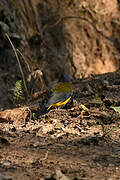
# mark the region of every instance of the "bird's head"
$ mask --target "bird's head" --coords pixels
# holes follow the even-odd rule
[[[59,80],[59,82],[72,82],[72,77],[70,75],[63,73],[65,74],[62,74]]]

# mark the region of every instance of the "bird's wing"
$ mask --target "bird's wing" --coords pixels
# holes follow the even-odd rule
[[[51,97],[46,105],[46,107],[48,107],[53,104],[55,104],[59,102],[63,102],[67,100],[68,98],[72,96],[72,92],[56,92],[58,93],[53,93]]]

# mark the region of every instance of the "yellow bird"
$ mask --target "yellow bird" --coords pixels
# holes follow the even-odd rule
[[[71,100],[72,92],[72,87],[70,81],[71,83],[71,78],[67,75],[66,74],[62,75],[62,76],[59,83],[54,87],[52,91],[53,91],[53,92],[49,100],[48,99],[48,103],[46,105],[47,110],[48,110],[53,106],[58,106],[56,107],[64,105],[69,102],[70,98]]]

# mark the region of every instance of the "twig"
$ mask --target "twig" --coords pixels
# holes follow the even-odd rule
[[[48,158],[48,150],[45,155],[45,157],[40,159],[39,162],[44,161]]]
[[[43,27],[42,32],[42,36],[43,34],[43,32],[48,29],[50,29],[57,25],[62,21],[66,19],[80,19],[87,22],[91,25],[92,25],[92,26],[96,31],[98,33],[106,39],[112,42],[116,41],[114,40],[116,39],[113,39],[105,35],[99,30],[97,29],[96,25],[92,22],[90,21],[86,18],[79,16],[65,16],[60,18],[55,22],[55,23],[51,25],[47,25],[47,24]]]
[[[27,67],[29,72],[31,72],[30,66],[29,65],[24,56],[20,51],[18,48],[17,50],[23,59]]]
[[[31,95],[30,100],[30,101],[34,99],[37,99],[41,96],[43,96],[48,93],[48,90],[42,90],[40,91],[35,93]]]
[[[103,127],[104,125],[101,125],[102,126],[103,135],[102,136],[104,138],[108,134],[113,131],[115,128],[117,128],[117,126],[112,127],[111,129],[109,129],[108,131]],[[119,126],[118,127],[119,127]]]
[[[22,70],[22,69],[18,56],[15,48],[9,36],[7,35],[9,34],[5,34],[5,35],[9,41],[12,47],[16,57],[19,67],[22,77],[24,86],[27,94],[28,97],[29,95],[26,84],[24,74]]]

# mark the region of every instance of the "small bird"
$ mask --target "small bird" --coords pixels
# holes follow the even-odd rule
[[[71,98],[73,91],[72,93],[71,77],[66,74],[63,74],[60,79],[59,81],[60,82],[56,84],[56,85],[52,90],[53,93],[52,94],[50,98],[45,106],[47,109],[47,111],[50,110],[51,107],[54,106],[52,107],[56,106],[57,107],[62,106],[69,102],[69,101]]]

